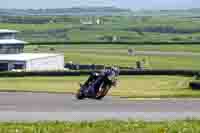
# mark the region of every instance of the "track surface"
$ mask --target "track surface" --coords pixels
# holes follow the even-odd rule
[[[142,120],[151,121],[164,120],[170,120],[192,118],[196,118],[200,119],[200,99],[176,100],[162,100],[134,101],[129,101],[125,99],[121,99],[116,97],[107,97],[100,101],[86,99],[82,101],[77,101],[73,95],[65,94],[28,93],[10,93],[2,92],[0,95],[0,121],[39,121],[48,120],[73,121],[92,120],[115,119],[127,120],[128,118],[132,118]]]

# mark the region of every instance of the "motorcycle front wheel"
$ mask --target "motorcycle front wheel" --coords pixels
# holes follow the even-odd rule
[[[103,88],[101,87],[104,85],[101,85],[100,89],[96,96],[96,99],[100,100],[106,96],[110,89],[110,86],[108,85]]]

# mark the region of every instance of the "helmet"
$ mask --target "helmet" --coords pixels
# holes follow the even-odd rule
[[[111,67],[111,71],[114,71],[116,75],[119,75],[120,70],[116,67]]]

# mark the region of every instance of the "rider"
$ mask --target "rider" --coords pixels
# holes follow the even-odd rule
[[[95,72],[91,74],[87,81],[85,82],[84,86],[88,86],[91,82],[96,80],[97,78],[101,76],[105,76],[105,74],[108,78],[109,76],[109,79],[112,83],[112,85],[116,86],[116,80],[114,78],[119,75],[119,69],[116,67],[111,67],[110,69],[106,69],[102,71],[99,73]],[[95,92],[98,92],[98,90],[95,90]],[[98,89],[100,88],[95,88]]]
[[[112,68],[107,70],[103,73],[106,74],[109,80],[110,82],[111,80],[112,85],[116,85],[116,81],[115,83],[116,79],[115,79],[119,74],[119,69],[116,67],[110,67]]]

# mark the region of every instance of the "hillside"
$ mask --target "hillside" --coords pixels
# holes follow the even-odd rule
[[[57,15],[55,16],[66,15],[76,16],[83,15],[87,15],[85,16],[91,15],[89,16],[94,15],[102,16],[105,15],[117,15],[131,13],[131,11],[127,9],[123,9],[112,7],[76,7],[72,8],[67,8],[49,9],[0,9],[0,15],[3,16],[3,15],[10,16],[22,16],[37,15],[46,16],[50,16]]]

